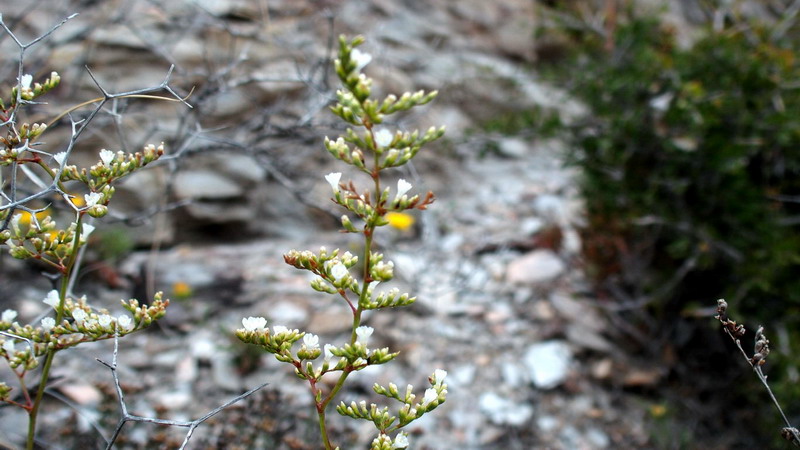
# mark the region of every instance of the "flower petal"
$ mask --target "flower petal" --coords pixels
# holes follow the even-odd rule
[[[338,192],[339,190],[339,184],[341,177],[341,172],[336,172],[332,173],[327,174],[325,178],[331,186],[334,192]]]

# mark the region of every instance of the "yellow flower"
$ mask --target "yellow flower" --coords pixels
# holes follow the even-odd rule
[[[85,201],[83,197],[79,195],[75,195],[75,196],[71,198],[72,203],[77,207],[80,208],[84,206],[85,205]]]
[[[649,411],[652,417],[656,418],[660,418],[666,415],[667,413],[667,409],[665,405],[661,404],[654,404],[649,407]]]
[[[399,230],[404,231],[410,229],[413,225],[415,221],[414,217],[410,214],[394,212],[388,212],[385,217],[389,223],[389,225]]]
[[[22,211],[19,223],[23,225],[30,225],[32,218],[32,214],[27,211]],[[36,213],[35,215],[37,220],[41,221],[46,217],[50,215],[49,208],[44,210]]]
[[[179,299],[185,299],[191,296],[193,292],[191,287],[188,283],[181,281],[177,281],[172,286],[172,291],[174,296]]]

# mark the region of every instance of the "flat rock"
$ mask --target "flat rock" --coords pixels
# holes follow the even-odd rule
[[[213,170],[200,169],[200,170],[185,171],[178,174],[175,180],[175,190],[179,198],[202,199],[224,199],[242,196],[243,191],[239,184]]]
[[[564,273],[566,269],[566,265],[556,254],[549,250],[535,250],[524,255],[512,261],[508,265],[506,275],[506,279],[509,283],[518,284],[537,284],[552,281]]]
[[[569,367],[572,361],[572,352],[569,346],[566,342],[553,340],[535,344],[528,349],[523,357],[523,361],[529,371],[531,380],[536,387],[542,389],[551,389],[563,383],[567,376],[569,371]]]

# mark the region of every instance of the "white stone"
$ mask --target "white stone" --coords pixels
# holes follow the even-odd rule
[[[193,400],[194,398],[188,385],[182,384],[175,389],[168,392],[161,393],[158,400],[161,406],[173,411],[182,409],[189,405]]]
[[[454,387],[460,387],[458,386],[468,387],[473,383],[477,369],[475,365],[470,364],[456,367],[455,369],[450,371],[448,380],[450,385]]]
[[[242,382],[241,378],[234,367],[231,355],[222,355],[212,360],[212,377],[216,386],[233,391],[241,390]]]
[[[541,389],[550,389],[562,384],[568,374],[569,368],[572,361],[572,353],[568,344],[562,341],[546,341],[531,346],[525,354],[523,360],[529,371],[531,380],[535,386]]]
[[[213,339],[205,333],[197,333],[190,342],[190,351],[193,357],[200,359],[212,360],[217,355],[219,351]]]
[[[180,172],[175,179],[175,190],[178,197],[184,199],[188,198],[195,199],[221,199],[238,197],[243,194],[242,188],[235,182],[226,177],[220,175],[216,172],[212,170],[195,170]]]
[[[503,379],[506,385],[516,388],[520,388],[525,385],[527,381],[525,372],[523,368],[516,364],[510,363],[501,364],[501,371]]]
[[[607,448],[610,444],[610,439],[606,433],[601,429],[597,427],[592,427],[587,430],[585,434],[586,440],[590,442],[592,448],[598,449]]]
[[[522,139],[516,138],[504,138],[498,144],[498,151],[504,156],[516,158],[523,158],[530,150],[530,144]]]
[[[271,322],[270,323],[287,326],[299,326],[305,323],[308,319],[308,312],[303,308],[294,303],[288,302],[280,302],[268,311],[268,316]]]
[[[533,203],[534,211],[547,222],[552,224],[561,225],[567,224],[567,207],[563,199],[558,196],[549,194],[544,194],[536,197]]]
[[[530,252],[512,261],[508,265],[506,275],[506,279],[509,283],[520,284],[536,284],[551,281],[560,276],[566,269],[565,263],[552,251],[542,249]]]
[[[493,392],[486,392],[480,396],[479,403],[479,407],[483,413],[489,417],[492,422],[498,425],[503,425],[520,426],[529,420],[533,414],[533,408],[530,404],[517,403],[507,398],[500,396]]]
[[[536,423],[539,430],[546,433],[552,431],[557,428],[559,424],[559,420],[553,416],[547,415],[537,416]]]
[[[527,235],[532,235],[540,231],[544,227],[545,223],[542,219],[535,217],[530,217],[522,220],[519,224],[519,230],[522,234]]]
[[[74,382],[70,383],[67,383],[59,387],[59,388],[63,394],[77,404],[83,406],[95,405],[99,404],[103,397],[102,393],[97,388],[90,384],[78,382]]]

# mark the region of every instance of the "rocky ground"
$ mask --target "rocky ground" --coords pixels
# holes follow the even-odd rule
[[[430,147],[402,175],[418,189],[432,189],[439,198],[410,231],[388,229],[377,241],[397,267],[397,285],[419,296],[414,307],[367,316],[376,344],[403,352],[395,363],[358,373],[343,400],[369,397],[373,382],[422,385],[436,367],[448,370],[448,402],[411,429],[413,448],[557,448],[572,449],[637,448],[653,446],[653,400],[638,395],[659,381],[659,370],[630,362],[609,336],[610,324],[596,307],[580,261],[581,200],[561,142],[525,135],[504,136],[479,131],[487,120],[537,107],[557,110],[568,120],[582,109],[559,90],[536,80],[536,61],[553,42],[532,38],[548,21],[530,1],[227,1],[169,2],[153,1],[53,2],[31,11],[2,11],[5,22],[18,34],[34,37],[72,12],[81,12],[30,55],[32,72],[58,70],[66,81],[51,106],[57,108],[98,95],[83,67],[88,66],[106,88],[121,91],[160,83],[171,63],[176,66],[171,83],[182,95],[194,87],[191,110],[179,104],[131,102],[108,105],[75,160],[91,160],[99,148],[135,148],[143,142],[165,140],[172,159],[133,178],[120,189],[116,229],[125,221],[139,226],[122,232],[134,236],[136,250],[117,254],[91,254],[77,291],[89,293],[92,303],[112,307],[119,298],[145,297],[161,289],[174,299],[166,318],[155,329],[120,341],[119,372],[129,408],[139,414],[182,420],[196,417],[264,381],[271,384],[196,431],[195,448],[247,448],[252,430],[267,430],[278,442],[258,441],[264,448],[317,448],[307,390],[285,366],[245,348],[231,334],[245,316],[262,315],[277,323],[320,334],[324,342],[341,343],[349,336],[347,307],[309,289],[307,275],[284,264],[282,254],[291,249],[357,248],[359,242],[335,230],[336,210],[322,175],[340,169],[324,150],[321,137],[342,131],[325,108],[336,86],[322,64],[330,54],[329,38],[340,33],[364,33],[374,59],[367,72],[385,92],[440,89],[438,101],[395,124],[401,127],[448,126],[447,139]],[[99,432],[108,437],[118,416],[109,372],[93,359],[111,360],[112,343],[87,345],[61,355],[42,430],[47,449],[97,445]],[[29,280],[34,269],[4,256],[0,308],[16,307],[24,319],[37,316],[49,286],[44,279]],[[180,444],[183,432],[139,424],[125,432],[126,445],[142,448]],[[25,417],[6,407],[0,411],[0,444],[14,445],[25,426]],[[371,429],[333,419],[340,442],[369,442]],[[13,81],[16,65],[7,62],[0,74]],[[70,131],[63,126],[51,129],[53,143]],[[168,213],[142,217],[141,210],[171,209]],[[7,37],[0,44],[8,56],[14,47]]]

